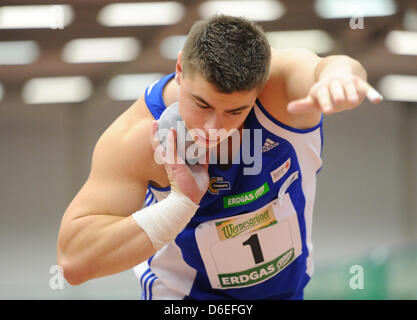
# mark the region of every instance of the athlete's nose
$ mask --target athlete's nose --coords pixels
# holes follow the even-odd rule
[[[205,123],[204,125],[204,129],[206,133],[209,133],[211,129],[212,130],[219,130],[223,128],[223,119],[222,115],[216,113],[212,113]]]

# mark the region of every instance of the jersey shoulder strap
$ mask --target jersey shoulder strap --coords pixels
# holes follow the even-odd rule
[[[176,73],[172,73],[156,81],[147,87],[145,91],[145,101],[148,108],[156,120],[158,120],[163,111],[166,109],[163,99],[162,94],[163,89],[168,81],[174,77]]]

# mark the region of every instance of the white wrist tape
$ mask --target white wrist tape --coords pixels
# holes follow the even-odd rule
[[[165,244],[175,239],[178,234],[182,231],[194,215],[199,206],[187,197],[174,191],[171,191],[167,198],[153,205],[140,210],[131,215],[140,227],[145,231],[156,250],[160,250]]]

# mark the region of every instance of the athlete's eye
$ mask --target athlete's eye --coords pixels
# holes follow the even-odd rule
[[[197,106],[202,109],[208,109],[211,108],[205,105],[203,105],[196,103]]]

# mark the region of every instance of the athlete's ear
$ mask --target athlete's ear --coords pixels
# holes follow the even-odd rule
[[[180,85],[180,83],[182,75],[182,52],[181,50],[178,54],[178,56],[176,64],[176,72],[175,79],[177,84]]]

